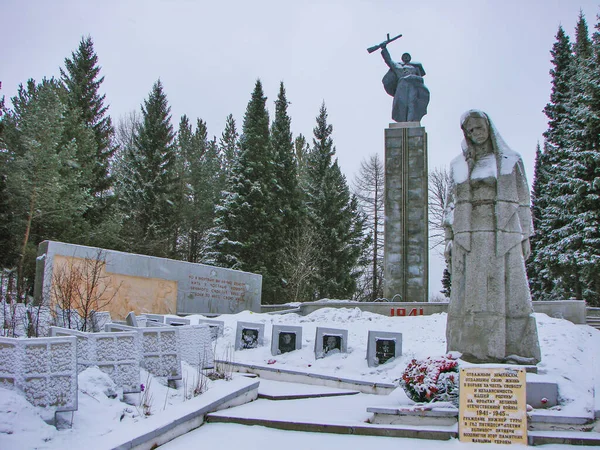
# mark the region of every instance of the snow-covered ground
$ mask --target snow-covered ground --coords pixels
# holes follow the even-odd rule
[[[348,308],[323,308],[307,316],[294,314],[274,315],[247,312],[218,317],[225,322],[224,335],[216,343],[216,358],[286,369],[367,381],[390,383],[399,378],[403,369],[412,359],[444,355],[446,314],[411,317],[388,317]],[[19,393],[0,388],[0,449],[51,449],[74,448],[73,443],[82,446],[101,436],[146,420],[143,406],[131,406],[120,401],[110,380],[96,368],[91,368],[79,375],[79,409],[74,414],[71,428],[58,431],[41,419],[45,412],[28,404]],[[541,375],[552,377],[558,384],[562,412],[575,416],[591,416],[594,410],[594,382],[600,375],[597,359],[600,355],[600,331],[584,325],[575,325],[568,321],[550,318],[544,314],[536,314],[542,357],[538,370]],[[219,446],[225,433],[233,448],[238,448],[229,439],[234,433],[243,449],[257,449],[280,444],[288,448],[327,448],[332,450],[374,444],[383,450],[399,443],[391,438],[326,435],[316,436],[312,433],[290,432],[238,425],[208,424],[195,431],[203,445]],[[146,386],[142,398],[152,416],[171,413],[186,403],[197,384],[198,374],[194,368],[184,363],[184,379],[178,389],[168,388],[165,382],[142,371],[141,381]],[[368,368],[366,358],[368,330],[402,332],[403,357],[375,368]],[[315,330],[317,326],[348,330],[348,354],[335,354],[319,360],[314,357]],[[277,356],[270,355],[271,324],[301,325],[303,332],[303,349]],[[263,347],[233,352],[237,321],[265,323],[265,341]],[[411,448],[439,448],[459,445],[457,441],[441,442],[411,441]],[[194,324],[204,316],[188,316]],[[221,380],[209,383],[208,389],[216,383],[228,383]],[[173,448],[189,448],[182,444],[174,444]],[[328,402],[342,402],[333,396]],[[462,448],[471,448],[466,444],[460,444]]]

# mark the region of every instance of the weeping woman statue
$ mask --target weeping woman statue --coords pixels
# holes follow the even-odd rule
[[[532,231],[529,190],[521,157],[507,146],[486,113],[476,110],[469,110],[461,117],[461,126],[464,136],[461,154],[451,161],[451,183],[444,223],[446,234],[446,256],[451,272],[452,287],[447,320],[447,351],[460,351],[464,360],[472,362],[511,362],[519,364],[536,364],[541,359],[537,330],[525,268],[525,261],[529,254],[529,237]]]

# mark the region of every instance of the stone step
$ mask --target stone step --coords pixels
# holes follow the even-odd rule
[[[302,431],[324,433],[345,434],[369,436],[377,436],[424,439],[435,440],[447,440],[457,437],[457,425],[444,427],[442,426],[431,427],[425,426],[401,426],[370,424],[358,425],[354,424],[334,423],[325,424],[308,422],[290,421],[240,417],[220,413],[218,414],[208,414],[206,417],[206,423],[231,423],[247,425],[257,425],[272,428],[291,431]]]
[[[295,400],[316,398],[320,398],[342,396],[354,395],[359,394],[359,391],[335,392],[324,393],[290,394],[273,394],[261,393],[259,390],[258,398],[277,401],[284,400]]]
[[[374,413],[370,423],[381,424],[395,425],[416,426],[448,426],[457,424],[458,416],[458,409],[449,407],[444,407],[428,409],[418,406],[408,406],[404,407],[368,407],[366,412]]]
[[[551,411],[538,410],[528,413],[529,421],[529,430],[534,431],[565,431],[563,432],[573,431],[590,432],[593,427],[594,417],[590,416],[570,416],[562,414],[558,411]]]
[[[222,363],[227,363],[232,370],[244,374],[254,374],[258,376],[262,379],[305,384],[330,387],[341,389],[353,390],[368,394],[387,395],[396,389],[397,385],[390,383],[383,383],[374,381],[356,380],[315,373],[310,373],[276,367],[227,361],[215,360],[215,364]]]
[[[528,444],[533,446],[549,444],[558,444],[584,446],[600,446],[600,433],[594,432],[572,431],[528,431]]]

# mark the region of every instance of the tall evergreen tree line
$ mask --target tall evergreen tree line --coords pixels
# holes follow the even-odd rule
[[[538,300],[575,298],[586,300],[590,306],[600,306],[600,16],[591,37],[584,15],[580,13],[575,32],[574,43],[560,26],[552,50],[552,89],[550,99],[544,110],[548,120],[548,128],[544,135],[544,146],[537,149],[532,194],[532,209],[535,233],[532,243],[532,253],[527,266],[533,299]]]
[[[9,106],[3,104],[0,125],[0,231],[0,264],[11,276],[10,299],[23,300],[32,292],[37,244],[49,239],[196,262],[205,262],[262,274],[264,304],[321,298],[349,298],[354,295],[366,242],[363,236],[364,219],[337,162],[325,105],[319,111],[312,144],[302,135],[293,137],[285,89],[281,83],[271,122],[261,82],[256,82],[239,134],[233,116],[228,117],[220,139],[210,137],[206,123],[199,118],[194,122],[184,115],[175,131],[164,86],[158,79],[139,109],[113,126],[101,87],[104,78],[90,36],[82,38],[77,50],[65,59],[59,79],[30,80],[21,87]]]

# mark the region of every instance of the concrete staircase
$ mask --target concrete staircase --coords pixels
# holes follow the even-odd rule
[[[353,387],[351,380],[338,381],[337,388],[326,387],[317,381],[320,376],[312,374],[310,382],[313,386],[321,384],[320,388],[326,390],[318,392],[307,392],[306,385],[303,392],[281,393],[259,388],[258,396],[264,402],[254,415],[248,410],[239,410],[235,408],[211,413],[206,416],[206,423],[231,423],[247,425],[258,425],[283,430],[373,436],[379,436],[442,440],[458,439],[458,409],[451,407],[445,407],[428,410],[418,408],[391,406],[389,401],[381,406],[366,407],[369,419],[360,421],[348,420],[345,414],[327,416],[327,420],[319,419],[294,418],[265,412],[271,403],[274,411],[286,411],[295,400],[334,396],[355,395],[364,388],[363,382],[356,381]],[[563,415],[559,412],[542,408],[538,405],[532,405],[535,409],[528,414],[528,445],[558,444],[600,446],[600,433],[592,431],[597,426],[595,417],[572,417]],[[549,376],[527,373],[527,403],[532,404],[544,397],[544,407],[556,405],[558,398],[557,385]],[[380,391],[381,396],[373,395],[371,401],[377,402],[379,398],[385,403],[386,393]],[[288,378],[289,374],[279,374],[283,379]],[[273,373],[269,373],[272,381],[275,377]],[[347,391],[341,389],[341,383]]]
[[[599,330],[600,330],[600,316],[589,316],[589,314],[586,318],[586,322],[588,326],[589,325]]]

